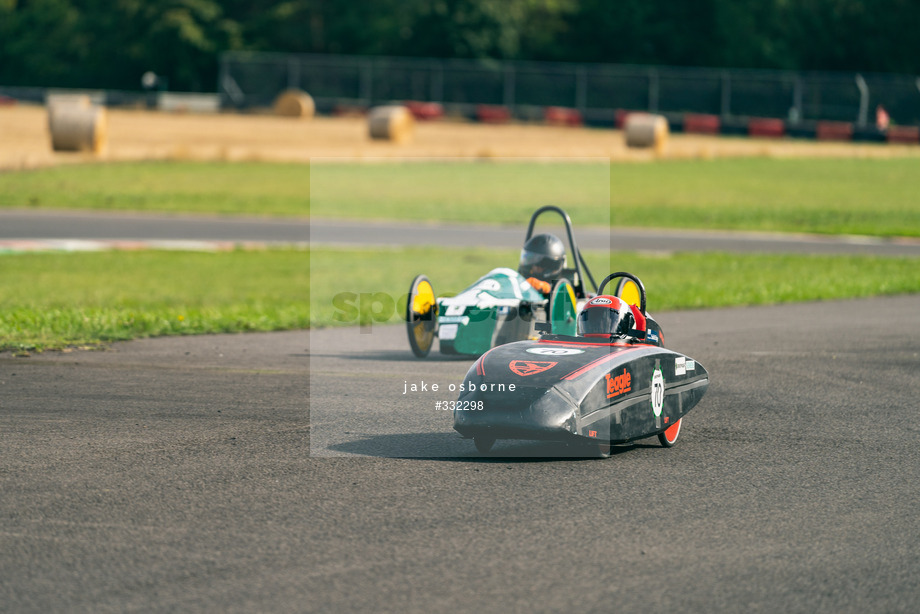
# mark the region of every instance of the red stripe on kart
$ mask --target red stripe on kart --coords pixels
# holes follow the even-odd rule
[[[631,348],[635,346],[657,346],[654,343],[646,341],[638,340],[628,343],[620,341],[612,342],[576,342],[557,340],[546,340],[542,339],[538,342],[541,344],[556,344],[570,346],[601,346],[618,347]]]
[[[621,352],[611,353],[601,357],[575,370],[562,378],[564,380],[572,380],[577,378],[594,368],[597,367],[618,357],[624,352],[626,352],[642,348],[636,348],[635,347],[626,349]]]
[[[476,371],[478,375],[483,376],[485,375],[484,370],[484,362],[487,355],[496,348],[493,347],[484,354],[479,358],[476,364]]]

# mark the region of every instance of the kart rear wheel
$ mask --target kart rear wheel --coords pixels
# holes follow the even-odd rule
[[[420,358],[427,356],[433,344],[437,326],[437,303],[431,283],[425,275],[419,275],[411,282],[406,307],[406,321],[409,343],[414,355]]]
[[[631,279],[622,277],[617,285],[614,295],[624,300],[627,303],[639,307],[641,303],[641,293],[638,285]]]
[[[478,452],[482,454],[486,454],[490,451],[496,440],[495,437],[479,435],[474,437],[474,443]]]
[[[663,447],[672,447],[676,442],[679,436],[682,422],[682,418],[681,418],[663,432],[658,434],[659,441]]]

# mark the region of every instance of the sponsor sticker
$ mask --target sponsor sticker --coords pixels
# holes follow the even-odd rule
[[[656,330],[648,330],[647,333],[647,339],[653,342],[658,343],[659,341],[659,336]]]
[[[485,279],[471,290],[477,291],[496,292],[501,290],[501,286],[500,282],[494,279]]]
[[[595,430],[589,430],[588,435],[589,437],[596,438],[597,436],[597,431]]]
[[[677,357],[675,360],[675,376],[680,376],[685,375],[686,371],[686,357]]]
[[[448,324],[439,326],[438,333],[439,339],[446,340],[452,340],[456,338],[458,329],[458,324]]]
[[[611,399],[631,391],[631,375],[625,367],[621,373],[613,372],[606,374],[606,384],[607,398]]]
[[[589,304],[594,305],[607,305],[612,304],[612,300],[608,298],[599,297],[589,301]]]
[[[689,371],[695,371],[695,364],[696,366],[695,360],[691,359],[687,359],[686,362],[686,370]]]
[[[530,361],[518,360],[513,360],[508,364],[511,371],[520,376],[524,377],[547,371],[559,363],[556,362]]]
[[[540,347],[534,347],[526,350],[527,353],[545,356],[563,356],[579,354],[583,353],[583,350],[574,348]]]
[[[653,413],[656,418],[661,416],[663,407],[665,384],[664,378],[660,367],[657,367],[653,372],[651,383],[651,405]]]

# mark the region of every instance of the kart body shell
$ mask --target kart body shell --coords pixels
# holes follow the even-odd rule
[[[438,297],[437,302],[437,334],[441,352],[447,354],[479,355],[498,345],[536,336],[535,325],[538,321],[551,323],[554,331],[561,334],[575,332],[576,299],[570,283],[557,284],[550,300],[531,286],[518,272],[507,268],[497,268],[482,277],[455,297]],[[551,302],[555,305],[562,303],[555,318],[548,308]]]
[[[683,417],[700,401],[708,387],[710,375],[702,365],[690,357],[663,347],[664,336],[658,323],[646,313],[646,329],[635,337],[614,336],[592,337],[547,334],[536,340],[519,341],[494,348],[479,358],[465,376],[454,414],[454,429],[467,438],[473,438],[479,451],[488,451],[496,439],[552,440],[594,447],[601,457],[609,453],[609,444],[620,444],[656,435],[665,447],[673,446],[679,434]],[[645,306],[644,287],[631,275],[641,289],[643,311]]]

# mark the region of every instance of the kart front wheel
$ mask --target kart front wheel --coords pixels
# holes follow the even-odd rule
[[[663,447],[672,447],[676,442],[679,436],[680,430],[681,430],[682,418],[681,418],[667,429],[664,431],[658,434],[659,441]]]
[[[489,452],[496,441],[495,437],[487,436],[474,436],[474,443],[478,452],[485,454]]]
[[[612,448],[609,442],[603,443],[597,443],[592,445],[591,450],[591,457],[599,459],[605,459],[610,457]]]
[[[552,333],[573,336],[577,333],[576,315],[576,300],[573,285],[566,279],[560,279],[555,282],[550,295],[548,319],[551,323]]]
[[[425,275],[418,275],[411,283],[407,300],[406,313],[406,321],[409,344],[414,355],[420,358],[427,356],[433,344],[437,326],[437,303],[431,283]]]

